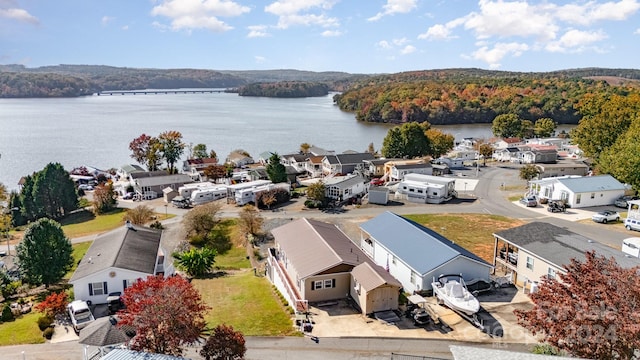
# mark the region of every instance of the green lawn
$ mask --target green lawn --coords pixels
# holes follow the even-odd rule
[[[205,303],[212,307],[206,318],[209,327],[214,327],[222,323],[230,325],[236,330],[241,332],[246,336],[284,336],[296,334],[291,317],[274,293],[270,283],[265,277],[256,277],[250,269],[218,278],[208,279],[195,279],[191,282],[201,294]]]
[[[72,257],[73,255],[73,265],[70,271],[68,271],[64,278],[66,280],[70,279],[70,278],[75,271],[79,262],[87,251],[92,243],[92,241],[83,242],[72,244],[73,250]]]
[[[37,320],[41,315],[41,313],[33,312],[20,317],[13,321],[0,324],[0,346],[24,344],[31,344],[44,343],[44,338],[41,331],[38,329]]]
[[[501,230],[510,228],[524,224],[522,221],[502,216],[482,214],[422,214],[418,215],[407,215],[405,217],[428,227],[439,233],[482,258],[490,263],[493,263],[494,240],[493,233]]]
[[[234,246],[228,251],[224,254],[216,256],[215,260],[214,267],[219,270],[231,270],[246,269],[251,267],[251,263],[247,258],[247,252],[245,247]]]
[[[108,213],[96,216],[91,212],[87,210],[80,211],[62,219],[60,222],[65,235],[70,238],[74,238],[108,231],[123,225],[124,223],[123,216],[125,215],[126,209],[119,208]],[[176,216],[173,214],[162,214],[156,213],[157,220],[161,221]]]

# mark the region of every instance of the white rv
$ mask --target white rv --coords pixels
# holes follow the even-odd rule
[[[227,187],[219,185],[218,186],[199,189],[192,192],[191,196],[190,201],[192,205],[198,205],[213,201],[227,197]]]
[[[259,193],[279,188],[287,191],[288,193],[290,190],[290,185],[287,183],[280,183],[276,184],[267,184],[254,187],[250,188],[242,189],[235,192],[235,201],[237,205],[241,206],[245,205],[249,203],[256,203],[256,198]]]
[[[192,183],[186,184],[178,188],[179,197],[180,196],[181,196],[186,199],[189,199],[194,191],[202,189],[216,187],[217,185],[213,183],[209,182],[198,182],[196,183]]]
[[[229,201],[235,200],[237,192],[247,189],[251,189],[256,187],[271,184],[273,183],[269,180],[254,180],[256,181],[243,182],[235,184],[227,185],[227,197]]]

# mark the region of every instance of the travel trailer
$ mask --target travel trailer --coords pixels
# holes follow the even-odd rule
[[[287,183],[280,183],[276,184],[267,184],[254,187],[250,188],[242,189],[235,192],[235,201],[238,206],[242,206],[251,203],[255,204],[257,195],[262,192],[271,190],[276,189],[283,189],[289,192],[290,190],[290,185]]]
[[[214,187],[203,188],[195,191],[191,194],[190,203],[195,206],[220,199],[227,197],[227,187],[225,186],[219,185]]]
[[[179,197],[180,196],[186,199],[189,199],[194,191],[209,188],[215,187],[219,185],[209,182],[198,182],[196,183],[192,183],[186,184],[178,188]]]

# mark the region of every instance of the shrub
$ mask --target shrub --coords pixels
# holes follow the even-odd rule
[[[3,322],[11,321],[15,319],[15,318],[11,310],[10,304],[6,303],[3,308],[2,313],[0,317],[0,320]]]
[[[62,291],[58,293],[52,293],[47,296],[43,301],[35,306],[35,309],[53,318],[57,315],[64,314],[66,311],[68,303],[68,296],[66,292]]]
[[[48,327],[43,331],[43,335],[46,339],[50,340],[52,337],[54,333],[54,329],[50,327]]]
[[[40,317],[39,317],[37,321],[38,326],[41,331],[44,331],[52,325],[54,320],[50,315],[44,315]]]
[[[156,220],[156,221],[150,224],[150,228],[161,230],[165,228],[164,227],[160,222]]]

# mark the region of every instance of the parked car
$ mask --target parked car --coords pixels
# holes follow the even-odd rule
[[[380,186],[384,185],[385,181],[379,178],[375,178],[370,181],[370,184],[376,186]]]
[[[122,196],[122,199],[128,200],[129,199],[133,199],[134,193],[132,192],[128,192]]]
[[[527,196],[529,197],[524,197],[519,200],[520,203],[528,207],[535,207],[539,204],[538,203],[536,198],[532,196]]]
[[[108,309],[110,314],[114,314],[118,311],[124,308],[124,303],[122,299],[122,295],[121,292],[111,292],[113,293],[109,293],[107,299],[106,298]]]
[[[606,210],[607,211],[602,211],[597,213],[592,216],[592,220],[599,223],[603,223],[605,224],[609,222],[618,222],[620,219],[620,215],[618,212],[614,211]]]
[[[81,329],[85,327],[92,322],[95,321],[94,315],[92,313],[88,303],[82,300],[73,300],[67,307],[71,322],[74,329],[76,333],[79,333]]]
[[[625,221],[625,227],[627,230],[631,230],[640,231],[640,220],[633,219],[627,218]]]
[[[640,199],[639,197],[635,196],[623,196],[615,200],[614,205],[617,207],[624,208],[628,208],[628,201]]]
[[[87,184],[80,184],[78,187],[79,190],[88,191],[90,191],[94,189],[95,188],[91,185]]]

